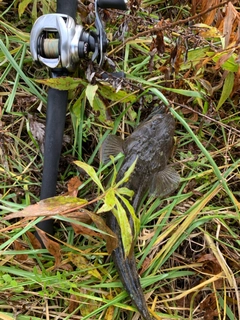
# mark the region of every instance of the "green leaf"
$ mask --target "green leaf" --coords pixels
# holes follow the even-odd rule
[[[99,91],[102,96],[112,101],[121,101],[121,103],[125,103],[130,102],[132,103],[137,100],[135,95],[131,93],[127,93],[127,92],[123,90],[118,90],[120,91],[116,92],[115,88],[114,88],[108,84],[104,84],[104,85],[99,86]]]
[[[98,177],[93,167],[91,166],[86,163],[79,161],[74,161],[75,164],[79,167],[83,169],[88,174],[101,190],[102,191],[104,192],[104,189],[99,178]]]
[[[113,186],[115,182],[117,177],[117,172],[118,174],[115,163],[114,162],[114,158],[111,154],[110,157],[110,158],[113,164],[113,171],[111,183],[111,186]]]
[[[22,0],[19,4],[18,11],[19,17],[20,19],[22,15],[25,11],[25,10],[27,7],[32,1],[33,0]]]
[[[111,119],[110,121],[109,118],[107,114],[107,111],[105,103],[102,101],[98,95],[99,94],[96,94],[93,103],[93,109],[99,113],[98,119],[105,124],[110,125],[108,126],[113,126],[113,122],[114,123]]]
[[[92,108],[94,108],[94,101],[97,89],[98,89],[98,85],[94,85],[88,84],[86,88],[86,96]]]
[[[11,315],[6,313],[0,312],[0,319],[7,320],[14,320],[15,318],[15,316],[11,316]]]
[[[236,62],[233,56],[232,56],[220,66],[223,68],[221,69],[233,72],[237,72],[239,67],[239,63],[236,63]]]
[[[75,115],[78,120],[80,119],[81,111],[81,105],[84,98],[84,91],[83,91],[79,98],[78,98],[74,104],[71,108],[72,113]]]
[[[119,188],[117,191],[118,194],[125,195],[131,198],[132,198],[133,194],[134,196],[134,191],[131,190],[125,187],[121,187],[123,188]]]
[[[233,72],[237,72],[239,67],[239,65],[235,60],[237,59],[237,55],[233,54],[228,58],[228,59],[221,64],[221,68],[224,70],[225,70]],[[210,52],[209,51],[208,56],[212,57],[212,60],[217,63],[222,57],[222,56],[226,54],[225,51],[220,53],[215,54],[214,52]]]
[[[234,83],[234,73],[230,71],[225,79],[222,91],[221,96],[218,103],[216,110],[219,110],[220,108],[230,95],[232,91]]]
[[[140,227],[140,221],[137,217],[136,215],[133,207],[127,199],[122,196],[117,192],[116,193],[121,200],[123,201],[129,212],[132,218],[134,227],[134,239],[136,239],[139,233]]]
[[[81,84],[85,85],[85,83],[83,80],[70,77],[58,77],[58,78],[40,79],[35,80],[35,82],[40,83],[46,85],[55,89],[62,90],[67,90],[65,91],[71,90],[76,88]]]
[[[106,106],[104,102],[102,101],[97,93],[98,87],[98,85],[94,85],[88,84],[86,90],[86,96],[92,108],[99,113],[98,119],[102,122],[109,125],[109,126],[113,126],[113,121],[109,120],[107,114]]]
[[[187,90],[181,89],[176,89],[172,88],[162,87],[162,89],[173,92],[186,96],[187,96],[195,98],[203,98],[202,94],[200,92],[196,91]]]
[[[116,204],[116,201],[115,192],[113,188],[109,188],[111,189],[108,189],[103,200],[104,202],[103,206],[96,212],[98,213],[107,212],[112,210]]]
[[[133,238],[131,229],[126,212],[123,207],[121,203],[119,202],[117,198],[116,199],[116,203],[117,209],[113,208],[112,211],[117,220],[118,223],[120,227],[122,240],[123,246],[125,253],[126,256],[128,256],[130,252],[132,246]]]
[[[118,187],[124,183],[126,183],[128,180],[133,171],[134,171],[136,163],[138,158],[135,159],[135,160],[129,168],[124,174],[124,177],[117,183],[116,187]]]

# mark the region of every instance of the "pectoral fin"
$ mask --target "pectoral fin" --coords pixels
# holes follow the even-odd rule
[[[119,153],[123,153],[123,141],[120,137],[113,135],[109,135],[104,141],[101,147],[100,152],[100,160],[102,163],[106,163],[109,162],[110,158],[108,157],[112,156],[116,157]]]
[[[152,181],[150,188],[150,193],[156,196],[163,198],[172,193],[176,190],[178,186],[180,181],[180,177],[178,173],[172,167],[168,166],[162,171],[161,171],[155,175]]]

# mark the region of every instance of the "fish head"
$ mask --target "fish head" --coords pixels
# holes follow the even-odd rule
[[[154,171],[156,167],[159,171],[159,169],[164,169],[171,155],[173,146],[174,139],[175,123],[174,119],[171,114],[164,114],[159,112],[149,116],[146,120],[142,122],[128,138],[124,141],[123,150],[127,161],[128,158],[131,159],[133,154],[138,157],[138,164],[146,164],[149,169]]]

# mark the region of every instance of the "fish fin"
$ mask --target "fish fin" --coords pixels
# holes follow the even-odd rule
[[[100,160],[102,163],[106,163],[109,162],[110,158],[109,158],[111,155],[115,157],[116,156],[120,153],[123,153],[123,140],[119,137],[115,135],[109,135],[104,141],[102,144],[100,151]]]
[[[178,186],[180,181],[180,177],[178,173],[177,173],[173,167],[167,166],[165,169],[157,173],[152,181],[150,188],[150,193],[156,196],[163,198],[172,193],[176,190]]]

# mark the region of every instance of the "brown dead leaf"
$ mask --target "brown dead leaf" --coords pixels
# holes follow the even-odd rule
[[[58,268],[61,264],[61,249],[60,245],[56,242],[50,239],[45,232],[40,229],[36,227],[38,233],[44,245],[51,255],[54,256],[55,260],[55,262],[54,269]]]
[[[199,262],[203,263],[201,269],[201,270],[204,274],[211,275],[215,275],[219,274],[222,270],[222,269],[217,259],[216,258],[213,254],[204,254],[204,255],[200,257],[197,261],[199,264]],[[214,282],[214,284],[217,290],[218,289],[222,288],[223,280],[221,279],[219,279]],[[204,281],[205,281],[205,279],[201,280]]]
[[[83,234],[91,236],[96,236],[96,237],[104,239],[106,241],[106,245],[108,253],[111,254],[114,249],[118,246],[118,242],[115,233],[113,233],[111,229],[107,226],[103,218],[100,216],[84,208],[82,208],[78,211],[72,212],[66,215],[69,217],[77,220],[86,224],[89,224],[93,222],[97,227],[100,230],[104,232],[104,233],[94,231],[87,227],[77,224],[71,223],[71,225],[74,231],[77,235],[79,234]]]
[[[239,90],[240,86],[240,64],[238,70],[235,74],[234,81],[233,89],[232,90],[231,97]],[[237,101],[236,103],[238,103]]]
[[[77,197],[78,192],[78,188],[82,185],[82,183],[79,178],[80,177],[74,176],[76,177],[71,178],[68,183],[68,195],[73,197]]]
[[[203,263],[203,267],[206,273],[213,274],[218,274],[222,271],[221,267],[218,262],[218,261],[214,255],[212,254],[203,254],[197,261],[198,263],[202,262]]]
[[[67,263],[61,263],[60,269],[63,270],[70,271],[68,272],[73,271],[73,268],[71,264]]]
[[[142,267],[139,273],[140,275],[144,273],[148,268],[151,263],[152,259],[151,259],[148,257],[147,256],[143,262]]]
[[[184,50],[180,42],[181,42],[180,38],[178,38],[177,42],[174,48],[171,50],[170,55],[170,60],[173,71],[177,74],[178,72],[183,59],[182,54],[182,53]]]
[[[201,10],[202,12],[209,8],[214,6],[220,4],[220,0],[202,0],[201,3]],[[218,9],[214,9],[207,13],[205,17],[204,18],[204,23],[210,25],[212,24],[215,18],[216,13]]]
[[[99,238],[103,238],[104,237],[100,234],[89,228],[82,226],[78,224],[71,223],[71,225],[76,235],[82,234],[81,235],[95,236]]]
[[[111,254],[114,249],[118,246],[118,241],[116,236],[114,232],[108,227],[103,219],[98,215],[92,212],[88,211],[87,212],[89,216],[90,216],[92,220],[98,228],[99,229],[107,234],[102,234],[106,242],[106,245],[108,253]]]
[[[93,220],[89,217],[88,212],[88,210],[87,210],[83,208],[79,209],[78,211],[74,211],[66,214],[66,217],[77,220],[78,221],[82,222],[86,224],[90,224],[92,221]]]
[[[80,208],[85,204],[88,202],[85,200],[70,196],[57,196],[51,198],[45,199],[35,204],[28,206],[24,209],[20,211],[18,211],[8,215],[8,216],[4,217],[4,220],[10,220],[14,218],[26,218],[31,219],[34,217],[44,216],[49,217],[59,214],[67,213],[68,212]]]
[[[150,46],[150,52],[154,50],[155,49],[157,49],[158,54],[162,54],[166,51],[165,50],[164,36],[162,31],[156,31],[155,36],[156,34],[156,38],[153,38],[151,43]],[[163,25],[164,20],[160,20],[155,27],[157,28],[161,28]]]
[[[69,305],[68,309],[69,313],[73,313],[75,309],[76,310],[77,309],[80,303],[79,301],[79,297],[75,295],[71,294],[70,299]],[[74,313],[75,315],[77,314],[75,313]]]
[[[92,220],[88,213],[88,210],[84,209],[80,209],[79,211],[72,212],[68,214],[67,213],[67,217],[74,219],[81,222],[85,224],[89,224],[89,226],[92,222]],[[103,238],[103,236],[99,233],[94,231],[89,228],[72,222],[71,225],[76,235],[82,234],[92,236]]]
[[[225,48],[229,46],[231,37],[233,32],[235,32],[234,28],[233,27],[234,22],[237,18],[239,20],[238,23],[238,29],[240,26],[240,16],[231,2],[229,1],[227,8],[226,14],[223,21],[223,34],[225,38]]]
[[[216,300],[216,297],[214,293],[212,293],[208,295],[200,305],[200,310],[204,312],[204,320],[211,320],[218,316],[218,312]]]
[[[130,0],[129,5],[129,6],[131,13],[132,14],[136,13],[139,9],[141,2],[141,0]]]
[[[170,80],[171,76],[171,71],[169,67],[165,66],[161,66],[160,68],[159,66],[159,71],[164,74],[164,80],[166,81]]]
[[[42,248],[41,245],[40,241],[37,238],[32,232],[28,231],[27,230],[26,234],[29,239],[31,244],[34,249],[40,249]]]
[[[13,243],[14,250],[20,251],[25,250],[26,250],[26,247],[17,240],[16,239]],[[28,259],[28,255],[26,254],[20,254],[18,255],[19,254],[15,255],[15,259],[19,262],[21,262],[21,263],[27,260]]]

